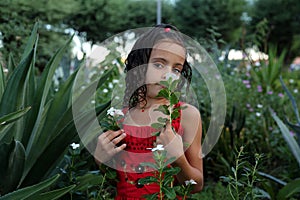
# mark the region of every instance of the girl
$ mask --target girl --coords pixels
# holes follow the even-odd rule
[[[96,149],[94,153],[97,164],[112,162],[112,160],[117,171],[119,181],[117,187],[117,195],[116,199],[143,199],[144,194],[150,194],[160,191],[156,183],[143,185],[138,183],[138,179],[153,175],[153,170],[143,166],[139,163],[153,161],[151,149],[155,148],[158,144],[162,145],[167,152],[167,157],[176,157],[176,160],[170,165],[178,167],[182,170],[176,175],[176,183],[181,184],[192,179],[197,183],[194,187],[194,192],[200,191],[203,186],[203,171],[201,149],[201,143],[202,131],[201,120],[199,111],[193,106],[183,102],[179,102],[177,106],[187,107],[181,110],[178,118],[164,128],[161,132],[159,136],[153,136],[152,133],[158,131],[151,127],[151,124],[157,122],[158,117],[165,117],[161,112],[155,111],[160,105],[169,105],[168,99],[156,96],[163,87],[159,81],[167,80],[169,76],[180,79],[177,88],[181,90],[185,83],[188,90],[192,74],[191,68],[187,62],[187,54],[182,37],[175,27],[170,25],[161,24],[154,27],[139,38],[128,56],[126,62],[126,86],[124,100],[124,107],[125,117],[123,123],[123,129],[116,131],[109,130],[99,136]],[[176,132],[175,135],[172,126]]]

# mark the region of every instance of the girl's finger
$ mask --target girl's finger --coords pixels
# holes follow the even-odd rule
[[[110,131],[106,136],[109,141],[111,141],[115,138],[125,132],[124,131],[124,130],[121,129],[117,131]]]
[[[115,147],[113,151],[114,151],[114,154],[116,154],[125,149],[126,148],[126,144],[123,144],[118,147]]]
[[[123,140],[126,136],[127,135],[123,132],[122,134],[114,138],[111,142],[115,145],[116,145]]]

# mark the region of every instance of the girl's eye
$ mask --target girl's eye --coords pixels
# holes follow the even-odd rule
[[[173,68],[173,72],[176,74],[180,74],[181,72],[181,70],[177,68]]]
[[[157,68],[163,68],[164,66],[162,64],[158,63],[154,63],[154,66]]]

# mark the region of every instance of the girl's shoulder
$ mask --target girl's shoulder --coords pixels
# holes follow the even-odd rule
[[[181,110],[182,114],[181,113],[183,122],[189,122],[193,121],[197,119],[201,119],[200,113],[198,109],[194,106],[190,104],[183,102],[181,102],[181,107],[183,107],[182,112]]]

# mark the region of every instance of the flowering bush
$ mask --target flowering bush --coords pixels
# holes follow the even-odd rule
[[[122,128],[122,123],[121,123],[124,117],[124,113],[120,109],[116,109],[113,107],[112,107],[107,110],[107,114],[105,118],[100,122],[101,125],[104,129],[104,131],[109,130],[114,130],[114,131],[118,130]]]

